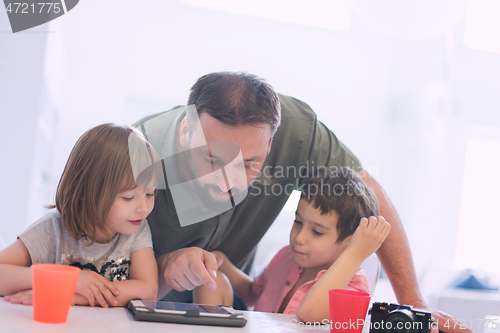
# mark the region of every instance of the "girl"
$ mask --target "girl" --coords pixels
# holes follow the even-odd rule
[[[37,263],[50,263],[72,265],[82,268],[72,303],[76,305],[124,306],[132,298],[155,300],[157,295],[157,266],[153,251],[150,230],[146,218],[153,208],[156,183],[160,173],[157,169],[158,163],[147,163],[160,160],[155,151],[138,131],[130,127],[104,124],[93,128],[82,135],[71,152],[57,188],[56,205],[48,207],[58,209],[50,211],[21,234],[15,242],[0,253],[0,296],[13,303],[31,304],[31,265]]]

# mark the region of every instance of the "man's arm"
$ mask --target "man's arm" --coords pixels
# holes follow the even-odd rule
[[[434,319],[438,321],[439,331],[448,332],[472,333],[472,331],[459,324],[458,320],[442,312],[430,308],[424,301],[420,293],[408,240],[400,218],[394,206],[381,186],[366,170],[362,169],[360,174],[367,185],[371,187],[375,193],[378,199],[380,208],[380,213],[391,225],[391,232],[377,252],[378,257],[382,265],[388,276],[398,301],[401,304],[407,304],[422,309],[432,311]],[[448,328],[444,326],[448,320]]]
[[[372,188],[378,198],[380,210],[379,214],[383,216],[391,225],[391,232],[383,244],[377,252],[378,257],[386,271],[399,303],[402,304],[412,304],[417,301],[423,301],[420,293],[408,240],[400,218],[394,206],[381,186],[366,170],[362,169],[360,174],[367,185]]]

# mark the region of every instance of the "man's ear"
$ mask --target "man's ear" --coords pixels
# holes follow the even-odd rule
[[[272,137],[269,143],[268,151],[267,154],[269,154],[271,149],[271,146],[273,141],[273,137]]]
[[[188,127],[186,115],[181,122],[179,130],[179,141],[182,148],[186,148],[189,132]]]

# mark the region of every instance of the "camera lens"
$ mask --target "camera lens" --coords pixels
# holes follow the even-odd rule
[[[384,331],[386,333],[410,333],[414,332],[414,323],[415,323],[413,315],[411,311],[406,309],[396,309],[389,313],[386,318],[384,325],[385,326]]]

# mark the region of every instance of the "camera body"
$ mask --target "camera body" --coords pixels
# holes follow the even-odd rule
[[[430,333],[434,323],[432,318],[432,314],[433,313],[417,309],[413,309],[411,306],[388,303],[384,303],[374,302],[370,311],[371,316],[370,329],[370,333]]]

